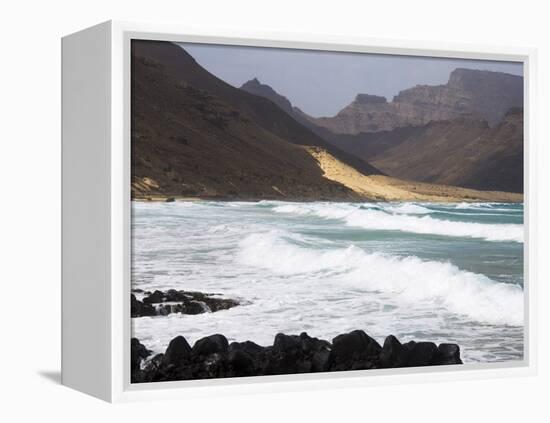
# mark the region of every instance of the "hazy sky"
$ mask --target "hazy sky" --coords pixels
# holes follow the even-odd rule
[[[521,63],[471,60],[464,60],[405,56],[315,51],[198,44],[181,44],[196,59],[199,64],[221,79],[236,87],[255,77],[289,99],[293,105],[313,116],[332,116],[352,101],[358,93],[365,93],[385,96],[389,101],[401,90],[420,84],[438,85],[446,83],[451,71],[458,67],[499,71],[523,76],[523,67]]]

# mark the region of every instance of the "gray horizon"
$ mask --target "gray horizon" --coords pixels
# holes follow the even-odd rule
[[[288,98],[292,105],[314,117],[333,116],[354,100],[356,95],[361,93],[383,96],[389,101],[402,90],[419,85],[439,85],[447,83],[450,73],[457,68],[486,70],[523,76],[523,64],[516,62],[392,55],[386,54],[354,53],[224,45],[179,43],[198,63],[208,71],[229,84],[238,88],[247,81],[256,78],[263,84],[269,85],[278,93]]]

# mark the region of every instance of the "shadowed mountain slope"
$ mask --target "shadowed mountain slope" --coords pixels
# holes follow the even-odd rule
[[[400,127],[390,130],[352,134],[333,133],[326,128],[318,126],[297,108],[292,106],[287,98],[277,93],[270,87],[255,79],[243,84],[242,89],[269,99],[325,140],[354,155],[374,165],[389,176],[437,184],[453,185],[482,190],[494,190],[514,192],[523,192],[523,113],[521,108],[512,108],[504,116],[501,122],[492,127],[476,113],[464,113],[455,119],[434,121],[421,125]],[[384,104],[380,98],[369,98],[362,101],[369,101],[373,104]],[[500,74],[492,72],[482,72],[485,78],[490,74],[496,74],[500,81]],[[514,85],[516,78],[504,78]],[[503,98],[511,98],[504,93]]]
[[[485,121],[473,120],[466,117],[448,121],[433,122],[412,131],[385,135],[388,141],[391,135],[398,135],[392,140],[396,146],[369,155],[369,148],[365,149],[361,157],[368,157],[378,166],[389,174],[395,177],[435,183],[453,185],[477,189],[516,192],[523,192],[523,111],[519,109],[511,109],[502,122],[493,128],[489,127]]]
[[[247,111],[251,107],[243,100],[230,103],[221,98],[191,84],[198,81],[214,90],[217,83],[207,73],[201,78],[197,68],[180,48],[172,45],[172,54],[161,55],[155,48],[133,50],[132,59],[132,148],[132,192],[134,199],[158,196],[178,196],[244,199],[328,199],[351,200],[361,198],[354,191],[339,183],[326,179],[315,158],[302,146],[287,141],[281,134],[288,130],[282,127],[276,134],[256,123]],[[191,76],[185,81],[178,77],[182,66]],[[163,53],[163,43],[155,43]],[[282,119],[274,119],[279,125]],[[151,50],[157,54],[146,54]],[[276,107],[270,104],[267,109]],[[276,109],[280,115],[285,113]]]
[[[250,94],[228,84],[211,74],[199,65],[192,56],[179,46],[170,42],[135,40],[132,43],[132,53],[134,57],[141,57],[159,64],[166,75],[179,82],[214,95],[219,100],[248,118],[258,126],[271,133],[283,140],[293,144],[308,146],[315,146],[324,148],[337,158],[366,174],[380,174],[381,172],[369,164],[360,159],[341,150],[324,140],[283,111],[276,105],[262,97]]]

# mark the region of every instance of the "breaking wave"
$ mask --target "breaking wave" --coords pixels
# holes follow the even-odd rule
[[[313,246],[306,246],[302,241],[298,240],[302,245],[298,245],[289,234],[279,231],[250,234],[240,242],[237,257],[239,263],[248,266],[265,269],[275,274],[286,275],[307,275],[309,279],[328,278],[336,283],[347,284],[369,291],[390,294],[401,303],[416,306],[424,302],[427,306],[442,307],[452,313],[464,316],[471,320],[489,324],[500,324],[518,326],[523,325],[523,290],[519,285],[496,282],[486,276],[462,270],[450,263],[424,260],[414,256],[402,257],[366,252],[354,245],[346,248],[318,249]]]
[[[519,224],[488,224],[472,222],[464,222],[432,218],[428,213],[432,212],[424,207],[413,204],[408,204],[397,206],[390,205],[385,207],[375,206],[362,206],[343,204],[318,203],[316,204],[288,204],[276,206],[273,210],[278,213],[286,213],[300,215],[311,215],[327,219],[337,219],[342,221],[347,225],[372,230],[383,230],[396,231],[443,236],[480,238],[489,241],[510,241],[522,243],[524,238],[523,225]]]

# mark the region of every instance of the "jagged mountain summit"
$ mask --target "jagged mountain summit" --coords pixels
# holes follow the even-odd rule
[[[523,77],[499,72],[458,68],[451,73],[447,84],[434,86],[426,85],[419,85],[402,91],[389,102],[383,97],[364,94],[358,94],[354,101],[333,117],[312,118],[308,117],[311,122],[334,133],[355,134],[363,132],[373,132],[411,126],[420,126],[433,121],[454,119],[464,114],[474,114],[487,121],[493,127],[502,120],[510,108],[523,106]]]

